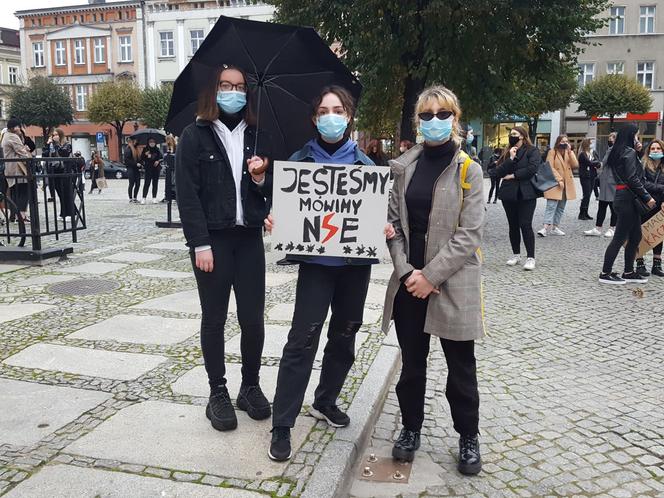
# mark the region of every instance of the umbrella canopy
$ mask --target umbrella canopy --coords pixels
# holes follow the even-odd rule
[[[149,139],[154,139],[158,145],[159,144],[164,143],[166,138],[166,134],[158,129],[149,128],[145,128],[137,131],[130,135],[130,138],[137,140],[139,145],[147,145]]]
[[[362,89],[358,80],[344,65],[312,28],[307,28],[239,19],[221,16],[196,53],[175,81],[172,98],[167,119],[166,130],[179,136],[184,128],[195,120],[196,103],[201,88],[213,78],[216,70],[224,64],[240,67],[247,73],[249,85],[254,97],[254,107],[258,117],[258,127],[270,135],[274,159],[285,159],[316,134],[311,121],[311,102],[325,86],[333,84],[346,88],[358,100]]]

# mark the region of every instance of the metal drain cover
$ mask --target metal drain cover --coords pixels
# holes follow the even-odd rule
[[[49,291],[53,293],[67,295],[77,295],[81,296],[108,293],[120,288],[120,284],[112,280],[98,279],[79,279],[77,280],[62,282],[54,284],[49,287]]]

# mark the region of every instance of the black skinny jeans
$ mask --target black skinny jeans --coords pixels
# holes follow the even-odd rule
[[[317,408],[335,405],[347,375],[355,359],[355,336],[362,324],[364,307],[370,279],[371,265],[333,267],[301,262],[298,275],[295,306],[292,325],[280,362],[275,396],[273,406],[273,426],[293,427],[301,409],[318,347],[321,332],[330,306],[332,311],[323,358],[319,385],[316,389],[313,406]]]
[[[502,201],[509,225],[509,236],[513,254],[520,254],[521,242],[522,237],[527,253],[527,257],[531,258],[535,258],[535,238],[532,223],[537,201],[535,198],[531,200]]]
[[[642,236],[641,225],[641,218],[634,204],[634,196],[631,192],[617,191],[613,204],[617,214],[617,222],[614,235],[612,240],[606,249],[602,271],[606,274],[612,272],[613,265],[622,246],[627,241],[624,253],[624,272],[629,273],[633,272],[635,259]]]
[[[613,202],[605,201],[600,200],[596,217],[596,227],[601,228],[604,222],[606,217],[607,207],[609,208],[611,213],[610,222],[610,227],[616,227],[617,217],[616,213],[614,209]]]
[[[134,166],[127,166],[128,182],[128,196],[130,200],[137,199],[140,186],[141,177],[139,168]]]
[[[580,179],[583,195],[581,202],[580,211],[582,213],[587,213],[591,197],[593,190],[594,178],[585,177]]]
[[[157,167],[145,166],[145,176],[143,190],[143,198],[146,198],[150,187],[150,183],[152,183],[152,199],[157,197],[159,174],[160,176],[161,167]]]
[[[402,284],[395,298],[393,314],[396,332],[402,355],[402,369],[396,388],[404,428],[414,431],[420,431],[423,424],[427,375],[427,363],[431,339],[431,335],[424,331],[428,301],[413,297]],[[476,372],[476,360],[474,354],[474,341],[454,341],[440,338],[448,369],[446,388],[446,395],[450,408],[455,430],[461,435],[473,435],[478,433],[479,417],[479,397]],[[423,234],[418,235],[410,232],[410,263],[419,270],[424,266],[425,239]]]
[[[225,343],[224,332],[232,286],[237,304],[237,316],[241,331],[242,381],[243,385],[257,385],[259,381],[259,373],[264,340],[265,276],[265,259],[261,228],[235,227],[211,232],[214,263],[212,272],[204,272],[196,268],[194,250],[191,255],[202,310],[201,333],[201,346],[210,387],[213,391],[226,384],[224,349]]]
[[[493,176],[491,178],[490,176],[491,184],[491,185],[488,197],[488,201],[491,201],[492,196],[494,196],[494,201],[497,200],[498,195],[498,191],[500,187],[501,179]],[[495,192],[495,197],[494,194],[494,190]]]

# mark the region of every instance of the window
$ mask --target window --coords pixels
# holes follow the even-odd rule
[[[66,58],[65,41],[55,41],[55,66],[66,66]]]
[[[649,89],[654,89],[654,62],[638,62],[637,65],[637,80],[645,87]]]
[[[0,119],[4,119],[5,115],[5,107],[4,100],[2,99],[0,99]]]
[[[85,111],[87,107],[87,86],[83,85],[76,85],[76,111]]]
[[[123,12],[122,11],[118,11],[118,19],[121,20],[122,20],[123,14]]]
[[[174,57],[174,45],[173,32],[160,32],[161,57]]]
[[[641,33],[654,33],[655,10],[655,6],[640,6],[639,31]]]
[[[77,65],[81,65],[85,64],[84,40],[80,39],[76,39],[74,42],[74,51],[75,59],[74,63]]]
[[[8,67],[9,79],[9,84],[13,85],[17,85],[18,83],[18,67],[14,66],[10,66]]]
[[[195,54],[198,49],[203,41],[205,37],[204,30],[194,30],[190,31],[191,41],[191,55]]]
[[[33,45],[33,62],[35,67],[44,67],[44,49],[43,42],[34,42]]]
[[[622,62],[611,62],[607,63],[607,74],[624,74],[624,63]]]
[[[97,13],[93,14],[93,22],[97,22],[97,14],[95,14]]]
[[[621,7],[611,7],[610,12],[611,18],[609,24],[609,34],[624,34],[625,14],[625,7],[623,6]]]
[[[579,69],[578,82],[579,86],[584,86],[588,83],[594,79],[594,71],[595,67],[594,63],[583,63],[578,65]]]
[[[103,38],[94,38],[94,61],[96,64],[105,62],[105,43]]]
[[[132,58],[131,37],[129,36],[119,36],[120,44],[120,62],[131,62]]]

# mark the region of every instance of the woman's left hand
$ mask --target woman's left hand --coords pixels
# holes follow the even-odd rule
[[[265,170],[263,167],[265,163],[263,159],[257,156],[254,156],[247,160],[248,169],[253,179],[257,184],[263,181],[265,177]]]
[[[426,299],[431,293],[440,294],[440,291],[433,286],[424,276],[420,270],[414,270],[409,278],[405,281],[406,288],[413,296],[422,299]]]
[[[384,229],[384,233],[387,239],[390,240],[395,237],[396,233],[394,228],[392,224],[388,223],[385,227]]]
[[[504,177],[503,176],[503,180],[511,180],[515,179],[515,175],[513,174],[509,174]]]

